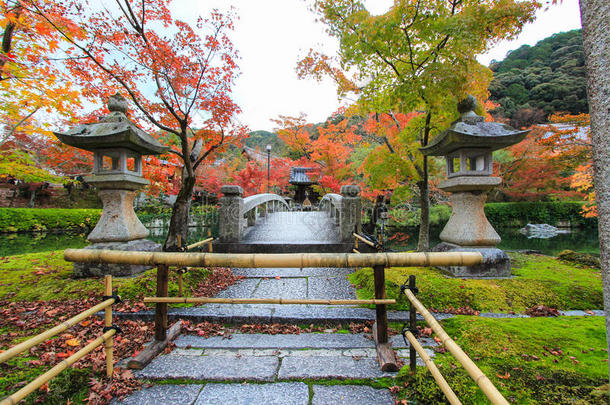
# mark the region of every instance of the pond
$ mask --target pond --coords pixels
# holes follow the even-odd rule
[[[576,230],[569,234],[561,234],[549,239],[530,239],[519,233],[517,228],[497,228],[498,232],[503,239],[499,247],[505,250],[538,250],[545,254],[555,256],[561,251],[566,249],[599,255],[599,240],[596,228]],[[70,248],[81,248],[87,246],[86,234],[4,234],[0,235],[0,256],[5,256]],[[415,249],[417,244],[417,229],[412,229],[408,233],[408,239],[403,242],[388,241],[386,245],[398,251]],[[207,238],[209,228],[201,227],[192,227],[190,231],[189,244]],[[159,243],[164,241],[167,229],[163,228],[153,228],[149,238]],[[431,228],[431,247],[440,242],[439,235],[442,228]],[[217,229],[213,229],[212,234],[217,236]]]
[[[571,233],[567,234],[560,234],[552,238],[545,239],[535,238],[528,238],[519,232],[519,228],[496,228],[496,230],[503,240],[498,246],[499,248],[507,251],[516,250],[536,250],[541,252],[546,255],[555,256],[563,250],[569,249],[579,252],[600,255],[600,249],[597,228],[583,229],[573,229]],[[404,242],[387,241],[386,246],[398,251],[415,249],[417,245],[417,229],[415,228],[405,233],[408,237]],[[442,227],[432,227],[430,234],[430,245],[433,246],[441,242],[439,237]],[[390,237],[394,235],[387,235]]]

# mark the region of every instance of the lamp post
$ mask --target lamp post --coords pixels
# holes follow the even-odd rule
[[[270,186],[270,159],[271,145],[269,144],[268,143],[266,147],[267,155],[267,193],[269,193]]]

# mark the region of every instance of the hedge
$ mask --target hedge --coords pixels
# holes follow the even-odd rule
[[[38,209],[20,208],[0,208],[0,232],[4,233],[38,231],[59,230],[78,230],[93,228],[98,221],[101,214],[101,209],[74,209],[42,208]]]
[[[529,223],[544,223],[555,225],[563,221],[569,221],[573,227],[597,227],[597,218],[585,218],[581,215],[583,202],[511,202],[509,203],[489,203],[485,205],[485,213],[491,224],[496,227],[522,227]],[[391,209],[389,226],[398,227],[416,227],[420,224],[419,211],[407,211],[396,209]],[[451,214],[451,208],[446,205],[432,206],[430,212],[430,225],[435,226],[442,226],[447,222]]]

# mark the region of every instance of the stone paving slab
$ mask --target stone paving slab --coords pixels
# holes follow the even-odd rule
[[[134,374],[139,378],[159,379],[178,378],[186,378],[196,380],[229,381],[239,380],[270,381],[274,379],[279,362],[278,358],[274,356],[248,357],[206,356],[197,356],[163,355],[156,358],[147,366]]]
[[[313,385],[313,396],[312,405],[366,405],[372,405],[393,404],[394,402],[389,390],[385,389],[376,389],[366,386],[343,385],[329,386]]]
[[[315,277],[319,276],[344,277],[354,272],[354,269],[350,268],[273,268],[234,268],[232,271],[234,275],[241,276],[248,278],[257,278],[281,276],[282,277]]]
[[[356,295],[354,287],[351,284],[345,277],[308,277],[308,299],[356,299]]]
[[[189,347],[194,348],[242,349],[336,349],[367,348],[374,347],[374,342],[361,334],[309,333],[302,333],[297,335],[291,334],[280,334],[276,335],[258,334],[233,334],[230,339],[217,336],[207,338],[198,336],[188,335],[181,335],[175,341],[176,347],[181,348]]]
[[[224,290],[215,295],[215,297],[220,298],[250,298],[259,284],[261,280],[259,279],[244,279],[238,281]]]
[[[207,384],[201,392],[195,404],[196,405],[219,405],[223,404],[232,405],[256,405],[260,404],[269,405],[307,405],[309,402],[309,388],[305,383],[296,383],[253,384]]]
[[[159,385],[137,391],[122,400],[112,400],[111,405],[157,405],[161,404],[184,405],[191,405],[197,398],[202,388],[202,385],[191,384],[187,385]]]
[[[313,356],[311,357],[285,357],[282,361],[278,375],[278,379],[295,379],[318,378],[338,378],[342,379],[353,378],[377,378],[396,375],[393,373],[385,373],[381,371],[377,362],[375,359],[365,358],[358,360],[354,358],[342,356],[340,357]]]
[[[299,299],[303,299],[307,298],[307,278],[281,278],[279,279],[271,278],[269,279],[261,279],[259,284],[250,297],[255,298],[276,298]],[[254,279],[245,279],[248,280],[256,280]]]

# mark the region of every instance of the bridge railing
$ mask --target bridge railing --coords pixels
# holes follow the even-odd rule
[[[361,215],[362,206],[359,186],[355,185],[345,185],[341,187],[341,194],[331,193],[325,195],[320,202],[320,210],[327,212],[330,217],[334,218],[335,224],[339,226],[339,231],[341,242],[346,243],[352,242],[353,232],[360,233],[362,220]]]
[[[264,216],[270,212],[275,212],[289,207],[285,200],[281,196],[270,193],[259,194],[243,198],[243,192],[242,188],[236,185],[225,185],[220,188],[223,195],[220,199],[219,220],[219,240],[224,243],[235,242],[240,242],[245,228],[254,225],[258,216]]]

